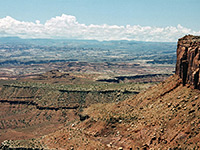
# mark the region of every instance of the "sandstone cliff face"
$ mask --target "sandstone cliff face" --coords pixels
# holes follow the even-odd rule
[[[199,71],[200,65],[199,67],[200,61],[200,36],[197,36],[187,35],[182,38],[179,39],[177,47],[177,57],[176,70],[176,74],[181,78],[182,78],[183,85],[188,84],[192,86],[193,88],[200,89]]]

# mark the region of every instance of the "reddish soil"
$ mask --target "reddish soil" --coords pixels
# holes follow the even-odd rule
[[[23,139],[27,139],[39,137],[43,135],[48,134],[57,130],[62,127],[68,122],[69,122],[73,119],[77,118],[79,116],[75,116],[75,110],[40,110],[35,107],[35,106],[20,104],[1,103],[0,108],[0,142],[1,142],[8,139],[12,140]]]
[[[136,149],[140,148],[144,149],[148,149],[152,148],[157,149],[159,148],[164,149],[200,149],[200,118],[199,120],[200,113],[200,94],[199,90],[191,89],[189,85],[185,86],[181,84],[182,81],[176,74],[165,81],[132,98],[122,102],[105,104],[94,104],[89,107],[84,109],[80,116],[87,116],[84,121],[74,120],[74,122],[68,124],[60,130],[37,139],[34,143],[38,146],[38,142],[40,148],[55,149],[53,148],[62,149],[121,149],[119,148],[128,149]],[[17,141],[11,146],[18,147],[33,147],[33,141],[29,140],[21,142]]]
[[[65,149],[71,147],[75,149],[105,149],[117,149],[121,147],[125,149],[133,149],[140,148],[147,149],[152,148],[159,149],[157,148],[165,149],[169,148],[196,149],[200,149],[200,125],[200,120],[198,116],[200,115],[200,93],[198,90],[194,90],[186,86],[182,87],[181,81],[177,76],[173,76],[164,82],[144,92],[139,94],[134,98],[115,104],[96,104],[84,110],[82,114],[90,116],[90,118],[82,122],[76,122],[75,125],[70,125],[57,132],[48,135],[39,140],[49,148],[61,148]]]

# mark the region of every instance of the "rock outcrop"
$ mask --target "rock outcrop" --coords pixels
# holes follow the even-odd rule
[[[177,57],[176,70],[176,74],[181,78],[182,78],[183,85],[189,84],[192,87],[196,89],[200,89],[199,71],[200,67],[200,36],[187,35],[182,38],[179,39],[177,47]]]

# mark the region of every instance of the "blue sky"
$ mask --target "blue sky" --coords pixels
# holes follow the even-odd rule
[[[81,24],[84,24],[88,26],[92,24],[97,25],[101,25],[105,24],[110,25],[124,26],[129,25],[133,26],[138,25],[144,27],[148,26],[152,27],[164,28],[172,26],[176,28],[178,24],[185,28],[191,29],[193,33],[200,31],[200,0],[0,0],[0,17],[1,19],[9,16],[18,21],[33,22],[37,20],[42,24],[54,17],[59,16],[63,14],[70,15],[76,17],[76,21]]]

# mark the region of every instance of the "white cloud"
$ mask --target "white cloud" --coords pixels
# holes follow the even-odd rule
[[[167,42],[175,41],[179,38],[187,34],[199,35],[200,31],[197,32],[179,25],[176,27],[170,26],[164,27],[166,28],[135,25],[134,26],[128,25],[124,26],[112,25],[102,24],[104,25],[96,25],[92,24],[88,25],[82,24],[77,21],[75,16],[68,15],[62,14],[64,15],[54,17],[47,21],[42,25],[38,19],[34,22],[29,22],[19,21],[9,16],[4,18],[0,19],[0,37],[9,36],[18,36],[22,38],[55,38],[78,39],[93,39],[102,41],[103,40],[128,40],[151,41],[169,41]]]

